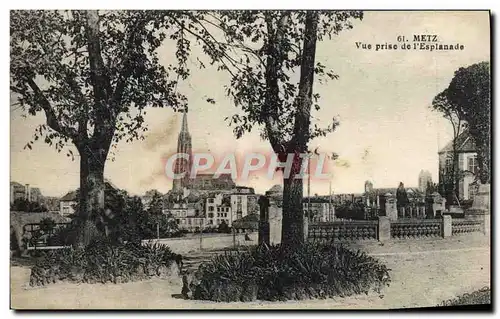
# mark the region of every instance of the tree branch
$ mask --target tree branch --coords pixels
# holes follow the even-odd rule
[[[78,140],[78,135],[75,129],[71,127],[67,126],[63,126],[58,120],[56,115],[50,103],[44,95],[42,91],[34,81],[32,78],[26,77],[25,80],[28,85],[34,93],[35,100],[38,101],[39,106],[44,110],[46,117],[47,124],[49,127],[57,132],[74,140]],[[24,91],[11,86],[11,90],[19,94],[23,95],[26,93]]]
[[[93,87],[96,104],[97,108],[107,114],[105,115],[110,115],[107,106],[108,99],[112,93],[111,85],[108,77],[107,77],[101,52],[101,47],[99,33],[99,17],[97,11],[91,10],[93,11],[87,11],[87,24],[86,33],[88,49],[90,69],[90,75]]]
[[[131,28],[131,32],[128,37],[127,46],[129,49],[124,60],[122,69],[119,73],[118,79],[112,98],[112,102],[113,106],[118,107],[121,102],[122,96],[128,79],[132,73],[133,69],[131,65],[132,59],[132,53],[133,49],[136,45],[135,41],[137,33],[142,30],[145,26],[147,22],[145,19],[139,19],[139,21]],[[142,45],[142,38],[141,43]]]
[[[283,63],[283,57],[280,53],[280,46],[284,36],[284,32],[280,31],[284,26],[287,16],[283,15],[278,23],[276,31],[274,28],[274,22],[271,16],[267,15],[265,19],[270,40],[266,45],[267,56],[265,68],[265,73],[266,87],[265,100],[262,111],[262,117],[264,120],[267,136],[274,151],[279,154],[286,152],[288,141],[285,141],[279,133],[280,129],[278,126],[279,121],[277,111],[279,108],[281,101],[279,95],[280,93],[278,81],[278,73]]]
[[[186,31],[197,39],[201,41],[213,50],[218,51],[222,54],[222,56],[230,62],[234,68],[241,72],[241,68],[237,67],[235,61],[224,52],[214,47],[214,45],[199,35],[195,33],[188,28],[185,27],[180,21],[173,17],[170,18],[177,24],[177,25],[181,27],[181,30],[185,30]],[[227,71],[228,71],[234,79],[235,75],[224,61],[221,58],[220,62],[225,66]],[[216,41],[214,41],[215,43],[220,44],[220,42]]]
[[[306,14],[305,28],[304,35],[303,52],[301,64],[299,87],[299,91],[296,101],[297,110],[295,117],[293,140],[293,144],[299,147],[299,151],[305,151],[306,146],[309,139],[310,112],[312,101],[312,90],[314,78],[315,59],[316,49],[317,35],[318,13],[313,11],[308,11]]]

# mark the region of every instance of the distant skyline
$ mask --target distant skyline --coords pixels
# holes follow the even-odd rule
[[[490,30],[488,12],[429,12],[386,12],[367,11],[362,21],[355,23],[352,30],[344,31],[335,38],[318,43],[316,60],[333,69],[341,78],[323,85],[315,83],[314,91],[321,94],[321,111],[313,113],[314,121],[325,127],[334,115],[338,117],[340,125],[335,132],[311,142],[311,147],[326,153],[336,152],[341,158],[333,168],[332,189],[334,193],[362,193],[366,179],[372,181],[374,187],[397,187],[400,181],[409,187],[418,187],[418,176],[421,170],[429,170],[435,183],[438,177],[438,149],[451,140],[451,126],[442,116],[429,108],[435,95],[447,87],[456,69],[490,59]],[[227,75],[212,68],[200,70],[193,66],[190,79],[178,87],[189,99],[189,128],[192,138],[193,151],[206,151],[218,154],[236,151],[240,153],[255,152],[271,152],[269,142],[261,140],[256,129],[237,141],[224,119],[238,111],[224,92],[224,86],[229,83]],[[182,114],[165,109],[148,109],[145,119],[150,129],[145,140],[117,144],[113,161],[108,158],[104,175],[118,187],[140,196],[152,188],[164,193],[171,189],[172,183],[166,177],[163,170],[162,156],[175,152]],[[77,156],[74,161],[42,142],[35,143],[32,150],[23,150],[24,145],[29,141],[37,125],[44,123],[45,117],[41,114],[23,119],[21,110],[11,107],[11,180],[40,188],[44,196],[60,196],[79,187],[79,162]],[[465,46],[464,51],[404,51],[376,52],[357,49],[354,42],[379,43],[395,43],[398,36],[412,37],[413,34],[437,34],[443,43],[459,43]],[[246,184],[260,193],[281,182],[278,177],[271,181],[259,176]],[[329,181],[311,184],[311,194],[329,194]],[[161,47],[160,60],[166,63],[175,55],[167,43]],[[205,101],[207,97],[215,98],[216,104],[212,105]]]

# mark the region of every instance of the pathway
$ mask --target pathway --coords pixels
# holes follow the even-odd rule
[[[121,284],[82,284],[60,283],[41,288],[25,288],[30,274],[27,267],[11,266],[11,304],[13,308],[44,309],[111,309],[117,308],[134,309],[221,309],[227,308],[264,309],[286,309],[299,308],[322,309],[377,309],[419,307],[432,307],[443,301],[490,285],[490,262],[489,239],[482,235],[465,235],[446,239],[426,239],[410,241],[398,241],[382,245],[378,243],[365,243],[358,247],[384,261],[391,270],[392,284],[383,290],[382,294],[373,294],[336,299],[278,302],[221,303],[176,299],[171,295],[178,295],[181,289],[181,280],[171,281],[157,279],[146,281]],[[200,262],[210,257],[211,252],[201,252],[186,259],[187,267],[192,269]]]

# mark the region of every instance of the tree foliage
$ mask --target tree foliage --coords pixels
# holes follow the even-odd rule
[[[479,173],[479,177],[482,183],[489,183],[490,177],[490,165],[491,105],[490,62],[480,62],[464,68],[459,68],[456,72],[448,88],[438,95],[442,101],[444,101],[443,105],[448,105],[449,110],[459,119],[466,122],[470,133],[474,140],[478,151]],[[445,108],[439,108],[438,110],[445,112]]]
[[[186,97],[176,91],[177,82],[188,75],[183,67],[186,51],[178,50],[177,63],[165,66],[160,64],[157,50],[166,37],[173,39],[182,47],[183,40],[174,32],[158,31],[168,21],[157,18],[167,15],[152,11],[109,11],[105,12],[75,11],[11,11],[11,90],[16,93],[19,104],[31,116],[43,111],[47,118],[47,123],[40,126],[35,130],[34,140],[42,139],[60,150],[70,141],[76,143],[86,138],[97,143],[105,132],[104,128],[111,131],[114,141],[138,139],[146,128],[144,117],[146,107],[185,107]],[[28,149],[32,146],[32,141],[27,144]]]
[[[459,195],[459,186],[460,182],[463,177],[463,173],[459,166],[458,140],[461,135],[467,128],[467,122],[463,120],[458,109],[448,98],[448,88],[435,97],[432,103],[432,109],[442,114],[444,118],[448,120],[451,125],[453,130],[452,147],[452,152],[444,155],[451,160],[451,167],[444,167],[444,169],[441,173],[441,178],[440,182],[443,194],[447,199],[447,203],[457,203]]]
[[[147,107],[159,107],[186,108],[187,98],[177,91],[177,83],[189,75],[185,65],[190,49],[184,40],[182,30],[175,22],[184,12],[164,11],[11,11],[10,30],[10,52],[11,58],[10,87],[20,108],[28,115],[45,114],[46,122],[35,129],[33,139],[25,145],[30,150],[34,141],[42,140],[60,152],[65,148],[70,158],[74,156],[71,149],[66,147],[73,144],[78,151],[80,158],[80,217],[84,221],[80,238],[82,244],[89,244],[93,216],[104,211],[104,167],[112,145],[122,140],[129,141],[142,138],[147,128],[144,118]],[[166,38],[174,42],[175,57],[168,66],[160,63],[158,50]]]
[[[193,27],[188,32],[195,36],[218,69],[226,72],[231,76],[225,91],[240,111],[226,119],[232,127],[237,139],[256,128],[260,130],[261,137],[269,141],[273,150],[281,161],[285,161],[288,154],[295,154],[290,177],[284,178],[282,235],[284,244],[299,245],[304,242],[303,225],[304,218],[302,209],[303,181],[294,177],[301,172],[302,162],[299,155],[310,152],[307,144],[314,137],[323,136],[334,130],[338,123],[334,118],[327,127],[320,127],[312,121],[312,108],[320,110],[319,94],[313,92],[313,83],[321,82],[339,77],[332,70],[328,70],[321,62],[316,62],[316,42],[335,35],[344,29],[352,28],[352,20],[362,18],[362,11],[326,11],[321,13],[314,11],[223,11],[218,13],[208,12],[195,13],[190,17]]]
[[[186,62],[190,56],[192,42],[199,44],[211,63],[230,75],[230,82],[226,87],[226,93],[242,112],[227,118],[237,138],[257,127],[261,130],[261,136],[269,141],[274,151],[279,154],[308,152],[307,145],[311,138],[324,135],[334,130],[338,123],[334,118],[327,127],[320,127],[312,121],[311,109],[320,110],[319,94],[313,92],[313,83],[339,78],[332,70],[328,70],[321,62],[316,62],[316,42],[336,35],[344,29],[352,29],[352,20],[361,19],[363,15],[360,11],[223,11],[216,12],[167,11],[11,11],[11,91],[15,93],[19,106],[30,115],[45,114],[46,123],[36,128],[33,140],[41,140],[61,151],[72,142],[80,154],[81,196],[80,209],[81,217],[90,220],[95,211],[104,209],[103,198],[104,190],[103,171],[112,144],[122,140],[128,141],[140,138],[147,128],[144,118],[147,107],[161,107],[186,108],[186,97],[177,91],[177,83],[191,74]],[[284,193],[295,201],[294,214],[301,214],[302,180],[284,187]],[[158,50],[166,38],[174,42],[171,47],[175,52],[175,60],[168,65],[160,64]],[[199,66],[203,68],[206,62],[198,58]],[[300,168],[300,164],[294,166],[294,175]],[[25,147],[31,148],[34,141],[30,141]],[[74,156],[69,148],[67,156]]]
[[[192,13],[187,17],[191,20],[190,28],[185,31],[195,37],[196,41],[202,45],[204,51],[211,59],[210,63],[217,65],[219,70],[227,72],[230,76],[230,83],[225,86],[227,95],[232,98],[236,107],[242,111],[226,119],[234,128],[235,135],[239,138],[246,132],[250,132],[256,126],[261,129],[261,136],[271,142],[272,146],[276,150],[290,142],[294,134],[295,119],[299,94],[299,76],[302,64],[305,33],[306,11],[222,11],[220,12],[200,12]],[[325,11],[317,14],[317,28],[315,35],[318,41],[334,36],[344,29],[352,28],[352,19],[362,19],[363,14],[359,11]],[[339,77],[333,70],[328,69],[320,61],[314,65],[314,72],[320,84]],[[308,130],[307,139],[322,136],[334,130],[338,124],[334,118],[325,129],[315,124]],[[320,109],[320,95],[316,93],[312,95],[311,105],[316,110]],[[204,63],[200,61],[200,66],[205,67]]]

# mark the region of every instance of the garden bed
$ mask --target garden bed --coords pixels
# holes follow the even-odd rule
[[[84,248],[74,248],[43,252],[31,270],[30,281],[30,286],[39,286],[62,281],[93,283],[118,283],[146,279],[152,277],[162,277],[177,276],[179,271],[177,263],[179,255],[172,253],[168,246],[159,244],[144,244],[131,243],[116,245],[111,245],[103,240],[91,244]]]
[[[344,297],[363,293],[368,294],[371,289],[378,292],[385,286],[390,284],[389,269],[376,259],[358,251],[353,251],[341,246],[333,246],[309,243],[300,248],[293,249],[282,246],[267,247],[263,246],[255,247],[243,252],[229,252],[216,256],[210,261],[202,264],[191,280],[189,288],[193,299],[224,302],[241,301],[267,300],[271,301],[298,300],[317,298]]]

